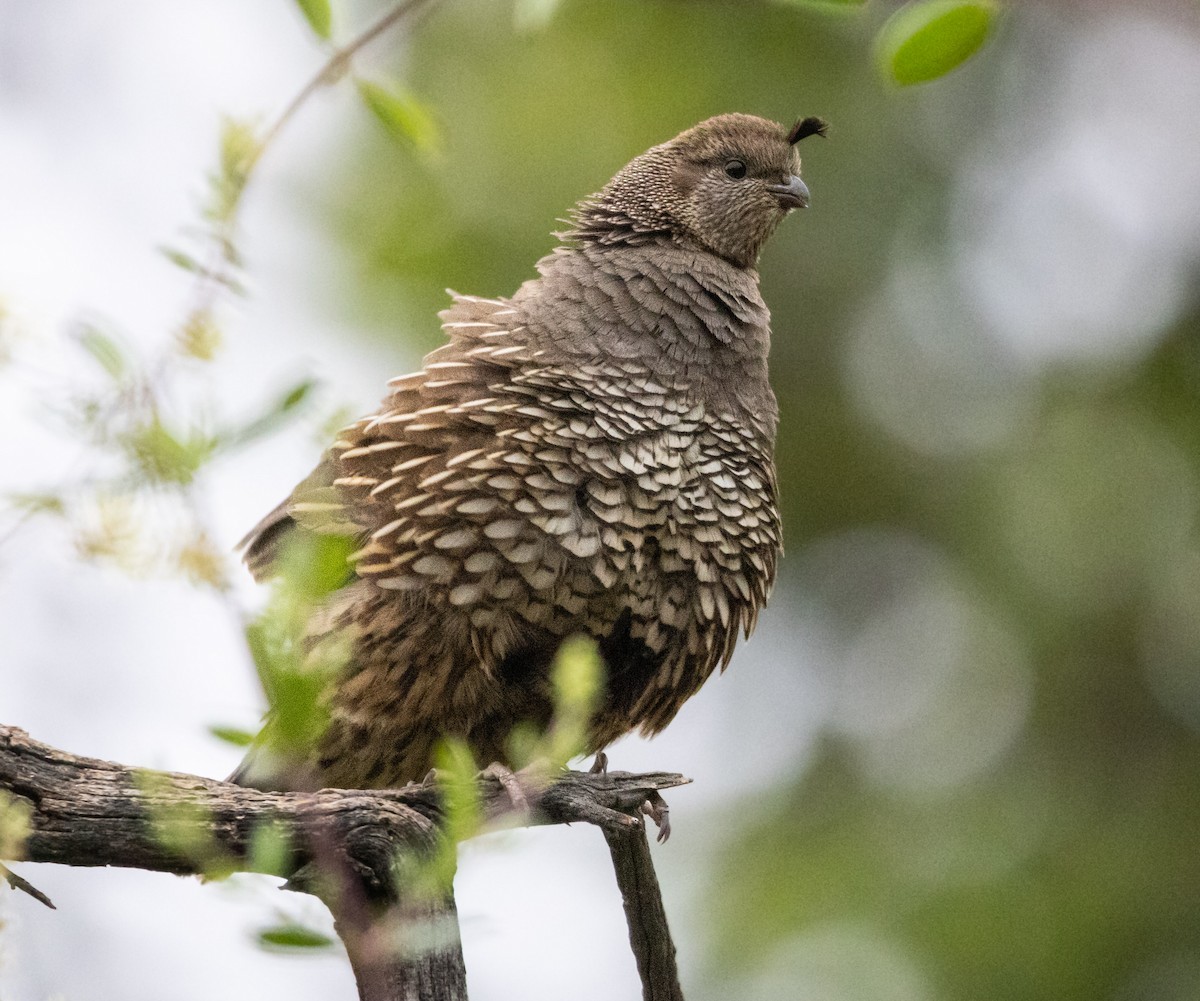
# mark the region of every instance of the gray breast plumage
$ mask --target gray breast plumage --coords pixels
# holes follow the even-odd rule
[[[623,629],[625,648],[641,643],[639,677],[625,676],[629,690],[597,722],[597,740],[603,743],[637,723],[648,733],[661,729],[716,666],[727,662],[739,632],[750,632],[770,589],[781,542],[772,452],[777,416],[766,378],[767,314],[753,276],[706,255],[660,249],[652,256],[641,247],[622,253],[565,251],[542,260],[540,277],[508,300],[458,296],[442,317],[452,342],[429,356],[422,372],[396,380],[381,412],[350,427],[333,448],[329,479],[293,502],[293,516],[328,525],[351,519],[368,540],[354,557],[356,573],[384,591],[420,595],[422,607],[463,621],[484,670],[494,671],[524,645],[585,631],[602,640]]]

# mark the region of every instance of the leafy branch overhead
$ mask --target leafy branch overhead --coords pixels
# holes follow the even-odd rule
[[[1000,8],[990,0],[912,0],[893,14],[880,30],[876,40],[876,49],[882,70],[894,83],[903,86],[927,82],[943,76],[963,63],[980,50],[993,30]]]
[[[237,227],[244,196],[266,151],[314,92],[344,76],[352,58],[369,43],[426,4],[427,0],[402,0],[345,45],[333,50],[318,72],[275,119],[263,128],[257,122],[226,118],[220,131],[218,153],[201,210],[202,225],[190,235],[196,247],[163,246],[167,261],[194,277],[191,300],[169,343],[147,353],[137,350],[103,320],[80,321],[72,341],[92,363],[94,372],[47,395],[54,410],[48,417],[71,437],[89,443],[88,464],[73,467],[71,477],[45,489],[28,488],[5,499],[17,520],[0,539],[8,538],[31,516],[61,517],[70,528],[77,553],[84,559],[108,562],[134,574],[177,574],[224,592],[228,586],[227,556],[218,544],[194,488],[199,474],[211,461],[282,429],[309,407],[316,382],[302,379],[249,415],[231,419],[213,396],[202,366],[215,360],[222,343],[221,304],[225,296],[244,293]],[[397,85],[359,80],[365,104],[391,133],[425,152],[438,148],[438,130],[430,113]],[[330,38],[334,22],[329,3],[313,0],[299,4],[307,22],[322,42]]]
[[[878,31],[873,42],[880,73],[893,84],[905,86],[931,81],[946,75],[976,54],[990,37],[1001,11],[999,0],[909,0],[890,15]],[[775,0],[780,3],[817,10],[852,10],[865,8],[868,0]]]

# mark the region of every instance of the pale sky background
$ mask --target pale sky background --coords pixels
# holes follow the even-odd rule
[[[1033,11],[1010,31],[1009,109],[982,135],[971,134],[970,88],[929,88],[926,145],[933,162],[955,161],[954,270],[907,255],[846,335],[846,379],[866,418],[903,447],[952,456],[995,447],[1026,420],[1031,378],[1053,364],[1104,365],[1143,355],[1194,296],[1200,231],[1200,45],[1180,21],[1129,7],[1099,12],[1082,28]],[[135,343],[158,344],[185,313],[191,284],[156,251],[195,222],[222,114],[273,116],[320,64],[321,56],[289,3],[219,0],[187,5],[138,0],[0,0],[0,298],[22,335],[15,367],[0,376],[0,492],[52,482],[87,457],[46,427],[45,396],[83,363],[65,339],[74,320],[100,315]],[[799,771],[822,726],[853,741],[877,780],[906,791],[962,782],[993,764],[1021,731],[1032,695],[1021,643],[980,596],[963,592],[952,560],[923,543],[880,527],[821,541],[788,557],[787,580],[823,580],[823,592],[777,601],[724,677],[711,681],[654,744],[627,739],[611,752],[614,768],[683,770],[697,783],[671,795],[675,837],[655,851],[685,975],[701,946],[703,873],[719,864],[719,807]],[[253,726],[262,705],[236,621],[221,603],[181,583],[137,580],[77,562],[57,525],[32,523],[0,549],[0,719],[75,753],[212,776],[228,774],[239,755],[205,733],[211,723]],[[0,890],[0,996],[7,1001],[353,997],[348,967],[340,955],[295,959],[262,953],[252,935],[284,913],[322,924],[322,908],[250,876],[215,885],[154,874],[23,865],[20,870],[58,903],[55,913]],[[227,312],[228,347],[212,371],[223,398],[264,401],[305,374],[320,374],[328,400],[368,409],[393,367],[368,340],[338,337],[347,325],[324,288],[334,268],[296,199],[357,106],[345,92],[315,99],[261,166],[243,216],[250,295]],[[475,1001],[557,998],[569,978],[577,1001],[638,996],[636,978],[602,837],[580,827],[508,832],[464,847],[457,889],[471,993]],[[221,545],[229,547],[309,469],[320,446],[299,429],[213,468],[204,493]],[[937,993],[889,944],[817,928],[746,992],[767,999],[813,970],[877,968],[915,1001]],[[848,625],[823,605],[890,574],[902,583],[883,605]],[[1112,123],[1127,122],[1145,141],[1113,155]],[[1012,162],[1008,138],[1037,133],[1034,158]],[[248,607],[262,598],[244,577],[239,592]],[[926,721],[950,715],[956,726],[937,732]],[[983,664],[963,654],[982,642],[989,653]]]

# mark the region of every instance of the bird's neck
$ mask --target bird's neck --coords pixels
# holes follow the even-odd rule
[[[770,316],[759,292],[757,272],[736,267],[711,254],[666,240],[649,240],[641,244],[584,243],[555,251],[537,263],[542,277],[526,283],[512,299],[516,317],[546,364],[570,370],[583,368],[610,371],[613,378],[640,373],[692,399],[724,410],[773,413],[774,405],[767,379]]]
[[[677,239],[665,217],[637,218],[601,193],[578,203],[571,214],[571,229],[557,234],[566,246],[581,248],[588,246],[615,246],[624,245],[639,246],[654,242],[673,242]]]

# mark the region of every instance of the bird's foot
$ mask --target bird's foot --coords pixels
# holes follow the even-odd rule
[[[500,762],[493,762],[481,773],[484,777],[496,779],[507,794],[515,812],[526,814],[531,811],[530,800],[525,788],[522,783],[521,778],[508,767]]]
[[[669,807],[664,798],[656,791],[652,791],[638,808],[638,812],[650,818],[658,827],[657,842],[662,843],[670,838],[671,829],[669,813]],[[598,751],[588,773],[594,775],[607,775],[609,760],[604,751]]]
[[[665,843],[670,836],[671,830],[669,811],[669,807],[664,798],[656,791],[652,791],[641,805],[640,811],[654,821],[658,829],[657,843]]]

